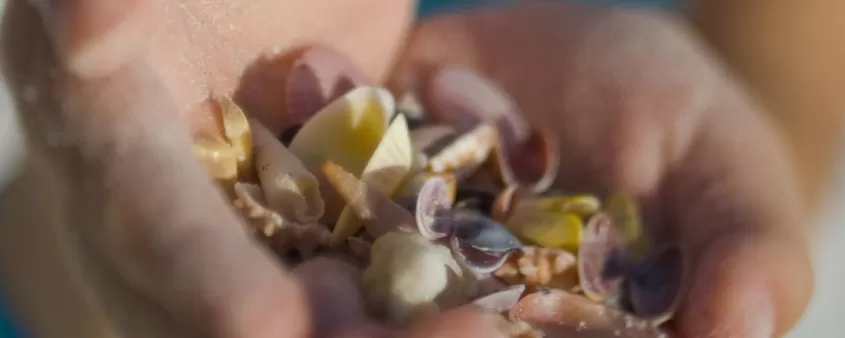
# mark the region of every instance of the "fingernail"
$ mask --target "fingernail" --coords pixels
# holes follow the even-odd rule
[[[436,75],[431,84],[430,95],[434,108],[435,118],[455,126],[460,129],[471,128],[480,122],[493,121],[505,117],[514,135],[528,134],[527,122],[520,116],[514,102],[494,83],[473,70],[461,67],[450,67],[442,70]]]
[[[152,13],[155,1],[133,0],[71,0],[67,1],[51,0],[31,0],[33,5],[41,14],[46,28],[53,41],[59,55],[69,70],[78,75],[88,77],[100,76],[115,70],[138,53],[145,45],[152,33]]]

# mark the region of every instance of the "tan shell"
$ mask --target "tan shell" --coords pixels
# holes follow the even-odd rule
[[[494,147],[496,134],[495,129],[492,125],[486,124],[482,124],[457,138],[452,143],[430,158],[425,169],[435,173],[454,172],[460,177],[472,174],[480,165],[486,161]]]
[[[324,204],[317,179],[305,166],[264,127],[259,122],[252,120],[252,128],[254,136],[256,170],[262,190],[269,206],[288,219],[303,223],[316,223],[324,213]]]
[[[308,257],[318,247],[330,245],[331,234],[325,226],[316,223],[304,224],[293,222],[286,219],[278,213],[266,207],[262,197],[261,189],[257,185],[245,183],[235,183],[234,190],[236,198],[233,204],[244,216],[252,226],[264,236],[274,238],[274,242],[284,249],[291,247],[297,249],[304,257]]]
[[[503,266],[496,270],[493,275],[511,285],[524,284],[530,286],[545,286],[568,290],[572,289],[578,283],[576,257],[572,254],[562,249],[546,248],[531,246],[525,246],[522,252],[512,253]]]
[[[254,176],[253,141],[253,137],[250,124],[242,109],[228,96],[220,96],[215,99],[219,106],[224,134],[235,154],[237,158],[238,176],[244,178],[250,178]]]
[[[364,273],[364,288],[368,306],[375,314],[395,323],[402,323],[439,312],[443,309],[462,304],[466,301],[469,294],[468,283],[461,268],[452,256],[450,250],[445,246],[433,243],[416,233],[408,232],[390,232],[377,239],[372,246],[371,263]]]
[[[398,115],[391,124],[361,175],[361,182],[365,183],[369,188],[387,196],[392,196],[406,177],[412,165],[413,155],[407,123],[404,115]],[[345,206],[333,230],[333,240],[338,243],[353,235],[361,226],[361,220],[356,217],[351,207]]]
[[[222,137],[199,136],[194,138],[193,150],[195,155],[211,179],[232,183],[236,182],[237,176],[237,156],[235,152]]]
[[[332,161],[340,165],[356,177],[360,177],[384,136],[391,118],[395,112],[395,102],[391,94],[383,88],[363,86],[353,89],[324,108],[306,122],[292,140],[289,148],[312,172],[320,172],[320,167],[326,161]],[[344,206],[339,196],[326,186],[321,186],[321,194],[326,203],[326,208],[322,219],[327,223],[335,224]]]
[[[375,239],[388,232],[400,229],[405,229],[409,231],[415,231],[415,218],[412,213],[394,202],[387,196],[373,189],[336,163],[329,161],[323,165],[322,170],[329,183],[349,206],[356,216],[362,220],[368,232]]]

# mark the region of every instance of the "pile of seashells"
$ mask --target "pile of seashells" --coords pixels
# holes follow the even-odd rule
[[[624,337],[660,337],[668,335],[660,326],[671,317],[678,298],[684,266],[678,247],[654,250],[643,235],[638,207],[633,199],[619,194],[602,199],[592,195],[564,194],[550,190],[560,166],[559,141],[554,134],[537,130],[520,135],[508,120],[483,121],[461,128],[431,122],[412,94],[406,94],[397,102],[389,91],[380,87],[358,86],[331,102],[301,124],[277,136],[260,123],[249,119],[229,97],[218,97],[222,136],[195,138],[195,153],[210,175],[231,196],[234,206],[260,238],[264,239],[291,267],[324,252],[344,253],[364,269],[362,285],[370,314],[389,324],[402,325],[447,309],[474,304],[500,313],[511,321],[521,337],[558,337],[574,332],[595,332]]]

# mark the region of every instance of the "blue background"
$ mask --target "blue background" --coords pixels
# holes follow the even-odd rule
[[[475,6],[502,3],[513,2],[513,0],[420,0],[419,15],[424,16],[444,11],[448,11],[467,8]],[[19,338],[23,336],[20,329],[13,325],[13,315],[2,298],[2,292],[0,292],[0,338]],[[664,6],[673,1],[670,0],[579,0],[585,2],[609,4],[620,3],[629,3],[653,5]],[[3,285],[0,282],[0,291]]]

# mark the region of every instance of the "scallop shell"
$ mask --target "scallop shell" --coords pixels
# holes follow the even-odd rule
[[[583,234],[578,254],[578,273],[581,286],[586,296],[595,301],[600,302],[611,300],[618,295],[622,279],[615,276],[608,276],[606,269],[614,255],[620,255],[625,248],[625,242],[623,236],[619,233],[609,217],[602,213],[598,213],[590,219]]]
[[[369,161],[361,176],[361,181],[367,184],[369,188],[387,196],[392,196],[407,175],[412,165],[412,156],[411,143],[406,121],[404,116],[398,115],[391,124],[382,140]],[[333,229],[333,238],[337,244],[352,235],[361,228],[361,222],[350,207],[346,205]]]
[[[509,229],[526,242],[531,244],[535,244],[543,247],[560,248],[573,252],[577,252],[581,239],[581,234],[583,226],[581,219],[578,215],[571,213],[564,213],[532,210],[528,209],[517,210],[505,223]]]
[[[497,136],[494,143],[494,164],[503,183],[507,186],[518,185],[533,193],[541,193],[547,190],[554,183],[560,168],[560,151],[559,139],[557,135],[551,132],[543,130],[537,130],[523,143],[519,146],[509,145],[503,130],[508,122],[503,119],[496,124]]]
[[[587,298],[556,289],[549,289],[529,294],[522,298],[510,312],[510,318],[515,321],[524,321],[539,329],[551,337],[585,336],[590,337],[599,337],[668,338],[668,334],[652,325],[647,321],[592,301]]]
[[[329,160],[321,167],[326,178],[351,209],[364,223],[366,230],[373,238],[377,238],[388,232],[400,229],[416,233],[415,217],[407,210],[393,201],[387,196],[373,189],[339,165]]]
[[[234,206],[241,211],[254,228],[261,232],[262,236],[275,238],[274,243],[281,246],[283,250],[291,246],[298,250],[303,257],[309,257],[316,248],[329,245],[331,240],[331,234],[325,226],[316,223],[304,224],[290,221],[278,213],[266,207],[263,199],[261,189],[256,185],[245,183],[236,183],[234,187],[235,197]]]
[[[634,272],[627,275],[625,284],[631,307],[639,317],[650,320],[654,325],[659,325],[671,318],[679,302],[685,273],[683,257],[679,248],[671,247],[661,251],[645,260]]]
[[[237,169],[238,165],[237,158],[237,154],[222,137],[200,136],[194,138],[193,150],[195,155],[209,176],[213,179],[226,182],[234,183],[237,178]]]
[[[262,190],[269,206],[288,219],[303,223],[316,223],[324,213],[324,204],[317,179],[303,164],[303,163],[286,148],[264,127],[259,122],[252,120],[252,128],[254,137],[256,170]]]
[[[253,142],[253,137],[249,121],[241,108],[228,96],[220,96],[215,100],[219,106],[222,119],[223,132],[231,147],[234,151],[237,157],[238,175],[243,178],[248,178],[253,177],[254,173]]]
[[[450,144],[435,155],[430,158],[425,169],[436,173],[449,172],[455,172],[458,177],[465,176],[470,174],[482,164],[486,161],[493,148],[495,143],[494,139],[496,134],[493,126],[488,124],[482,124],[457,138]]]
[[[306,122],[291,142],[289,149],[313,172],[320,172],[320,168],[325,161],[333,161],[355,176],[360,177],[386,132],[389,122],[395,111],[395,102],[390,93],[382,88],[365,86],[356,88],[331,103]],[[326,223],[335,223],[344,205],[336,194],[325,186],[321,186],[321,192],[326,204],[326,210],[323,219]]]

